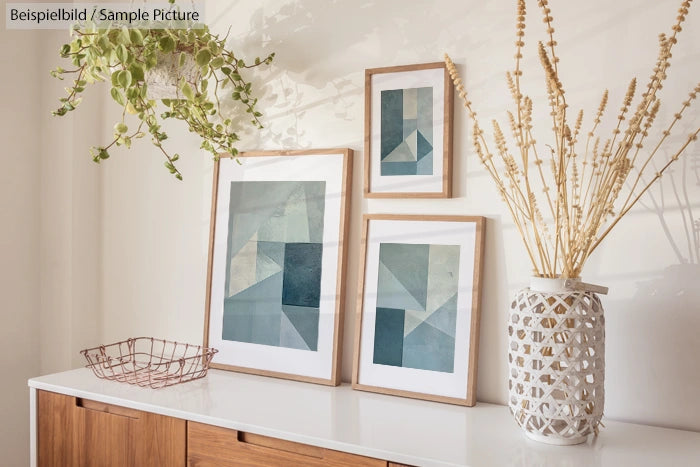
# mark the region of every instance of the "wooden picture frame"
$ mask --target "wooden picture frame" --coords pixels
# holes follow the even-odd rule
[[[451,198],[452,192],[453,86],[444,62],[366,69],[365,75],[364,197],[369,198]]]
[[[483,259],[485,219],[480,216],[364,215],[363,220],[362,243],[353,366],[352,388],[361,390],[468,406],[475,405],[480,314],[480,294]]]
[[[210,367],[334,386],[339,384],[342,342],[346,267],[353,151],[345,149],[242,152],[236,161],[224,156],[215,164],[213,184],[204,333],[204,345],[220,350]]]

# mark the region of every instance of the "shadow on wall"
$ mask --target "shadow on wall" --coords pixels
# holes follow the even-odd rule
[[[641,406],[631,406],[620,411],[637,414],[630,420],[662,423],[656,414],[665,413],[664,420],[677,420],[673,427],[700,431],[700,423],[696,416],[700,409],[696,388],[700,382],[700,366],[697,361],[700,349],[700,237],[700,148],[678,161],[678,167],[644,197],[644,206],[657,215],[662,229],[676,256],[677,262],[660,271],[657,278],[636,282],[636,291],[632,297],[614,303],[616,326],[628,328],[615,334],[633,336],[622,342],[612,343],[610,350],[616,357],[610,360],[619,367],[608,366],[608,378],[626,377],[625,389],[635,395],[634,400],[642,402]],[[625,394],[611,397],[617,404],[627,404]],[[629,371],[625,366],[636,367]]]
[[[414,57],[431,57],[435,61],[441,60],[441,47],[436,47],[434,34],[429,36],[426,32],[445,21],[446,12],[426,0],[408,2],[393,0],[351,2],[339,0],[282,0],[275,2],[264,2],[251,12],[246,34],[235,38],[237,50],[263,55],[276,52],[276,57],[271,67],[265,70],[255,71],[253,75],[264,76],[261,87],[256,91],[260,96],[260,109],[264,114],[265,127],[260,133],[247,129],[240,135],[253,146],[279,147],[305,149],[318,144],[318,134],[311,134],[315,122],[324,121],[331,125],[355,122],[362,119],[365,68],[399,64],[405,54],[409,63],[422,60]],[[240,2],[233,2],[217,16],[223,18],[234,17],[241,6]],[[359,133],[356,140],[341,143],[363,144]],[[245,115],[236,117],[239,123],[245,123]],[[392,14],[400,9],[401,15]]]

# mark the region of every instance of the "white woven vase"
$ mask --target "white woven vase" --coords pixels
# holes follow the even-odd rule
[[[583,443],[588,435],[597,434],[604,407],[604,320],[602,304],[594,292],[566,289],[564,279],[547,279],[532,277],[530,288],[525,288],[518,293],[512,303],[508,322],[509,342],[509,406],[517,422],[531,439],[550,444],[567,445]]]

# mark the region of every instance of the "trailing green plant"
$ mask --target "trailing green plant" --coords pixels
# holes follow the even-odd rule
[[[74,76],[72,85],[66,88],[67,96],[60,99],[61,106],[52,113],[61,117],[79,106],[83,92],[87,85],[102,81],[111,82],[111,98],[123,108],[122,117],[114,126],[114,139],[106,145],[91,148],[90,152],[95,162],[107,159],[113,146],[131,147],[132,141],[150,135],[152,143],[165,155],[165,167],[181,181],[182,176],[175,164],[179,157],[177,153],[171,154],[163,145],[168,136],[160,124],[165,119],[178,119],[186,123],[190,132],[196,133],[202,140],[201,147],[217,158],[220,153],[228,153],[235,157],[238,152],[235,145],[240,138],[232,128],[233,119],[222,114],[222,100],[230,98],[238,102],[249,116],[251,125],[262,129],[261,114],[256,108],[258,98],[253,95],[252,83],[243,76],[245,70],[272,63],[274,53],[248,63],[225,47],[228,35],[222,38],[210,32],[206,25],[176,29],[160,23],[161,28],[136,29],[117,26],[104,28],[92,24],[80,29],[72,29],[70,42],[61,47],[60,56],[72,61],[73,69],[56,68],[50,73],[61,80],[68,75]],[[149,98],[147,76],[170,54],[175,54],[176,68],[184,67],[188,60],[194,60],[198,78],[190,80],[178,75],[175,97],[170,99],[160,99],[166,111],[159,110],[158,99]],[[133,125],[126,120],[132,115]]]

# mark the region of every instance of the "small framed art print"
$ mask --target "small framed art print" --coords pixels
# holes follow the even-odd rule
[[[351,182],[352,151],[348,149],[244,152],[235,160],[223,157],[215,164],[210,240],[204,344],[219,349],[211,367],[330,385],[339,385],[344,296],[344,279]]]
[[[442,216],[367,215],[364,218],[358,299],[359,326],[356,334],[352,385],[357,389],[470,406],[475,405],[479,318],[480,288],[485,221],[483,217]]]
[[[370,198],[450,198],[452,189],[451,177],[453,106],[453,95],[451,79],[443,62],[370,69],[365,70],[365,161],[364,196]]]

